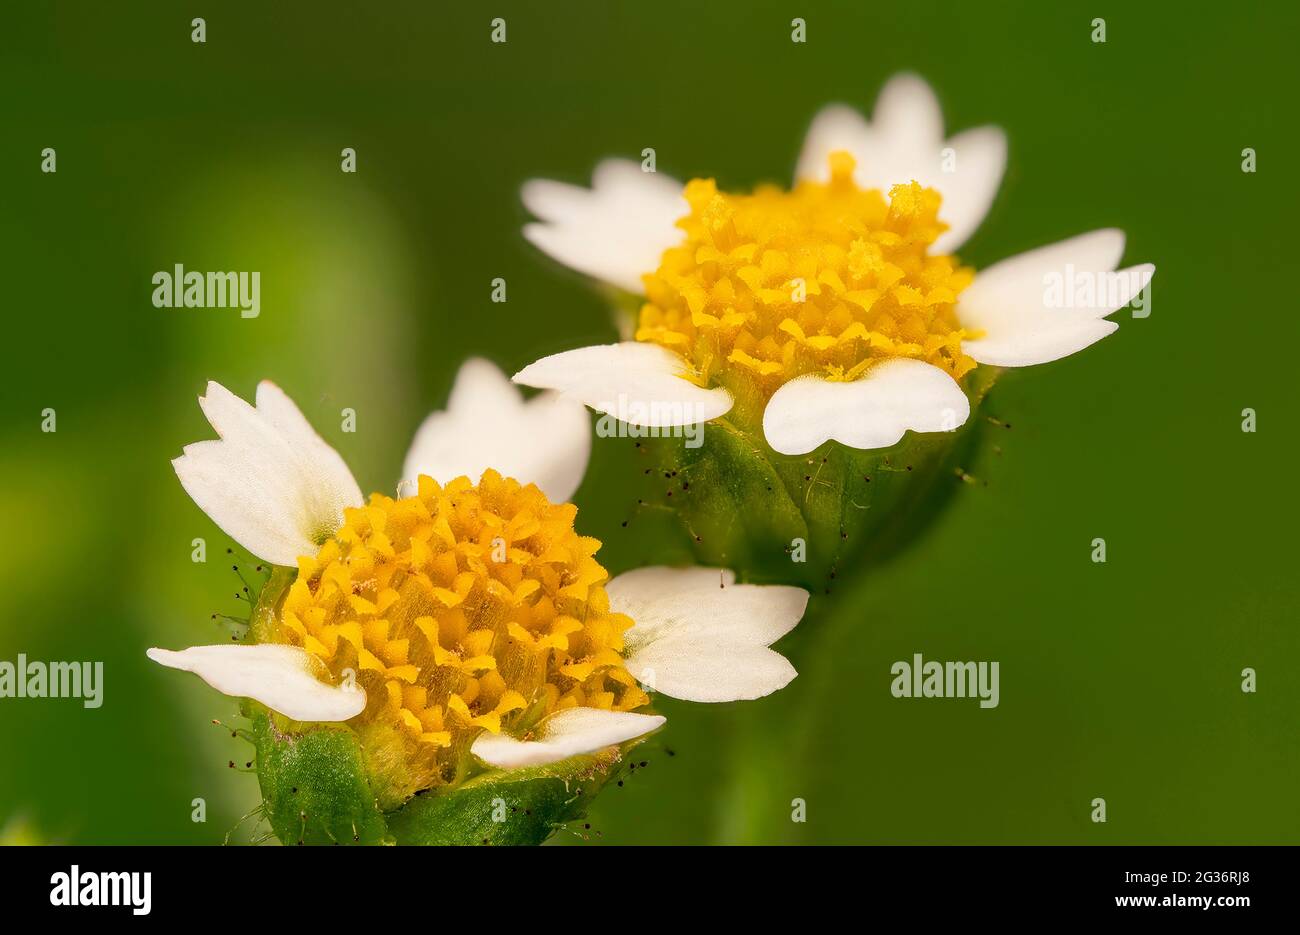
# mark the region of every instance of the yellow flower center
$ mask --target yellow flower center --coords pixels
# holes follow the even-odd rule
[[[416,496],[399,499],[374,494],[366,507],[345,510],[345,525],[313,556],[299,557],[299,572],[278,611],[275,641],[301,646],[318,659],[336,684],[353,676],[368,695],[366,711],[347,724],[359,734],[373,784],[385,807],[391,807],[417,791],[461,779],[472,766],[468,748],[483,730],[523,735],[548,713],[575,706],[629,711],[649,701],[622,663],[623,635],[633,621],[611,611],[604,587],[608,572],[593,558],[601,543],[573,531],[576,506],[550,504],[540,490],[487,471],[476,487],[464,476],[444,486],[421,475]]]
[[[959,379],[977,364],[960,350],[966,333],[953,313],[958,294],[973,280],[973,270],[959,266],[954,256],[929,255],[926,250],[948,226],[937,219],[941,195],[914,182],[892,186],[888,201],[879,190],[858,188],[853,181],[854,160],[847,152],[836,152],[830,156],[830,183],[803,181],[791,192],[765,186],[746,196],[720,193],[713,180],[692,180],[683,192],[691,210],[678,224],[687,234],[683,243],[664,252],[658,271],[644,277],[647,301],[641,310],[636,339],[658,343],[686,357],[701,385],[726,385],[741,406],[760,406],[783,382],[816,372],[831,379],[854,380],[874,362],[887,357],[912,357],[940,367]]]

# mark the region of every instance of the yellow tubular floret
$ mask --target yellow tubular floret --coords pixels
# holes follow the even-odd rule
[[[444,486],[420,476],[417,496],[400,499],[374,494],[366,507],[345,510],[344,526],[313,555],[299,558],[299,573],[278,609],[275,640],[303,647],[322,662],[336,683],[353,676],[369,695],[365,711],[347,724],[359,733],[370,770],[380,776],[381,797],[389,806],[422,789],[453,781],[469,763],[469,745],[482,731],[519,733],[556,710],[580,705],[626,711],[649,702],[622,664],[623,635],[633,621],[611,611],[603,585],[609,576],[594,557],[600,543],[573,531],[576,506],[551,504],[539,490],[487,471],[477,486],[462,477]]]
[[[951,256],[927,254],[928,248],[947,226],[938,220],[940,194],[913,182],[893,186],[887,199],[880,191],[859,189],[852,179],[854,160],[845,151],[831,155],[831,180],[827,183],[803,181],[791,192],[765,186],[748,195],[721,194],[712,180],[693,180],[684,189],[691,213],[677,223],[686,234],[683,243],[664,252],[659,270],[644,277],[647,300],[641,311],[636,339],[660,344],[687,357],[702,385],[725,385],[740,399],[766,400],[783,382],[811,372],[833,379],[856,379],[874,362],[894,356],[925,360],[959,379],[976,365],[961,349],[961,340],[975,336],[962,330],[953,310],[958,296],[974,276]]]

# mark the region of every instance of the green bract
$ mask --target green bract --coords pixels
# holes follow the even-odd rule
[[[367,781],[362,751],[355,734],[344,726],[310,725],[287,731],[275,722],[284,720],[263,709],[250,712],[257,757],[256,767],[263,800],[262,812],[276,837],[284,844],[529,845],[544,843],[556,830],[581,817],[596,793],[604,786],[617,760],[609,755],[576,757],[550,767],[509,771],[489,770],[460,785],[418,795],[395,810],[382,814]]]
[[[651,438],[640,443],[655,454],[658,470],[643,502],[672,509],[683,524],[699,562],[735,569],[743,579],[797,584],[821,594],[836,581],[855,577],[874,560],[895,554],[925,528],[960,485],[988,424],[976,411],[998,374],[997,368],[982,367],[965,380],[972,416],[954,432],[921,434],[908,432],[899,443],[887,449],[857,450],[832,441],[805,455],[779,455],[766,444],[760,426],[736,423],[724,418],[706,424],[700,447],[690,448],[677,438]]]

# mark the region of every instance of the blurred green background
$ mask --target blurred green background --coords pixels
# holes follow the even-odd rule
[[[87,711],[75,700],[0,700],[0,825],[65,842],[218,842],[258,800],[255,778],[226,768],[250,749],[208,723],[237,707],[197,680],[147,663],[143,649],[222,640],[209,614],[238,611],[223,536],[185,496],[168,464],[185,443],[212,436],[194,400],[209,378],[247,396],[264,376],[287,388],[368,489],[391,489],[415,425],[444,400],[457,363],[477,352],[512,370],[545,353],[615,337],[602,299],[523,242],[518,187],[532,175],[584,181],[599,158],[656,148],[660,172],[712,176],[731,189],[789,176],[809,119],[836,99],[868,110],[887,76],[911,68],[935,84],[951,130],[995,121],[1008,130],[1010,162],[1002,194],[962,257],[978,267],[1030,247],[1112,224],[1129,232],[1126,262],[1156,262],[1152,314],[1078,356],[1004,377],[984,410],[1013,425],[995,436],[948,513],[914,549],[837,593],[826,627],[789,690],[746,707],[662,703],[670,728],[643,752],[649,766],[602,796],[591,819],[591,842],[1295,842],[1300,839],[1295,444],[1297,316],[1287,290],[1295,242],[1294,6],[1242,3],[1199,14],[1164,3],[501,3],[30,3],[6,5],[0,36],[5,125],[0,153],[0,247],[6,283],[4,390],[0,401],[1,659],[104,660],[104,707]],[[600,441],[578,499],[582,531],[600,537],[612,572],[685,553],[666,520],[633,514],[631,441]],[[1001,705],[893,699],[888,667],[918,651],[933,659],[993,659],[1001,662]],[[261,270],[263,313],[152,307],[150,276],[179,263],[196,270]],[[769,771],[742,779],[731,766],[765,720],[797,727],[798,747],[761,751]],[[491,17],[507,19],[508,43],[489,43]],[[191,17],[207,17],[207,44],[190,42]],[[341,148],[357,149],[358,173],[339,172]],[[491,279],[507,278],[509,302],[490,303]],[[209,563],[191,562],[192,538],[208,539]],[[42,148],[56,148],[58,173],[40,173]],[[1092,538],[1107,539],[1108,563],[1090,562]],[[807,44],[789,41],[794,16],[807,19]],[[339,431],[341,408],[357,410],[356,434]],[[1258,173],[1241,172],[1242,148],[1258,150]],[[1258,670],[1258,693],[1240,691],[1245,666]],[[1096,796],[1107,799],[1108,823],[1088,819]],[[1240,431],[1244,407],[1258,410],[1258,432]],[[1096,16],[1107,18],[1107,43],[1089,40]],[[794,797],[807,801],[807,822],[789,821]],[[40,431],[44,408],[57,410],[57,433]],[[191,821],[193,798],[207,800],[207,822]]]

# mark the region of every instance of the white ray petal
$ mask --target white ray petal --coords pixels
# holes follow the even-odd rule
[[[583,754],[593,753],[644,735],[660,727],[666,720],[663,716],[611,711],[576,706],[553,714],[541,723],[534,739],[520,740],[504,734],[483,733],[472,743],[471,752],[486,763],[504,769],[545,765]]]
[[[607,159],[596,166],[591,189],[548,180],[529,180],[522,189],[523,204],[541,220],[525,226],[524,234],[533,244],[564,265],[638,295],[643,291],[641,276],[657,270],[663,252],[683,240],[685,235],[674,223],[690,212],[680,182],[662,174],[643,171],[638,163],[620,159]]]
[[[959,297],[955,312],[964,329],[984,331],[982,338],[963,342],[963,351],[980,363],[1003,366],[1024,366],[1048,362],[1073,354],[1112,333],[1119,326],[1104,317],[1126,306],[1148,286],[1156,268],[1148,263],[1116,271],[1124,250],[1124,234],[1117,229],[1102,229],[1019,254],[979,272],[974,281]]]
[[[545,389],[552,389],[622,421],[639,426],[666,427],[698,424],[724,415],[734,404],[730,395],[724,388],[703,389],[684,378],[688,366],[683,358],[660,346],[646,342],[632,342],[585,347],[545,357],[524,368],[512,378],[515,383]]]
[[[891,79],[880,92],[871,123],[847,105],[831,105],[819,113],[808,130],[795,179],[829,180],[829,154],[840,149],[850,152],[857,162],[854,177],[858,185],[888,193],[892,185],[914,181],[937,190],[944,198],[938,217],[951,227],[934,244],[931,252],[946,253],[958,250],[986,217],[1000,185],[1006,162],[1006,140],[1002,129],[990,126],[974,128],[944,140],[942,115],[934,92],[922,78],[904,73]]]
[[[363,504],[362,494],[344,461],[313,429],[293,402],[275,385],[265,381],[258,386],[256,408],[213,381],[199,403],[220,439],[186,445],[183,455],[172,462],[184,489],[220,528],[255,555],[274,564],[292,566],[299,555],[316,553],[318,543],[341,525],[343,508]]]
[[[893,358],[874,366],[860,378],[851,382],[831,381],[811,374],[783,384],[767,403],[762,424],[768,444],[781,455],[805,454],[831,439],[857,449],[885,448],[899,442],[905,431],[928,432],[952,431],[966,421],[970,413],[969,399],[950,375],[933,365],[915,359]]]
[[[476,483],[487,468],[526,484],[535,483],[553,503],[569,501],[581,482],[591,451],[590,416],[580,403],[553,393],[543,393],[527,401],[500,369],[490,362],[476,357],[462,364],[445,410],[431,413],[419,427],[405,461],[403,472],[404,489],[410,489],[422,473],[444,484],[464,474]]]
[[[755,699],[781,689],[797,675],[783,655],[767,648],[797,625],[806,608],[808,592],[789,586],[735,584],[733,573],[717,569],[649,567],[619,575],[606,585],[612,611],[628,615],[635,623],[626,633],[628,670],[651,689],[682,700],[714,702]]]
[[[359,686],[348,688],[326,684],[313,674],[313,657],[298,647],[275,644],[224,644],[192,647],[179,651],[151,648],[146,652],[150,659],[167,667],[195,673],[212,687],[229,696],[251,698],[294,720],[309,722],[334,722],[345,721],[361,713],[366,706],[366,694]]]

